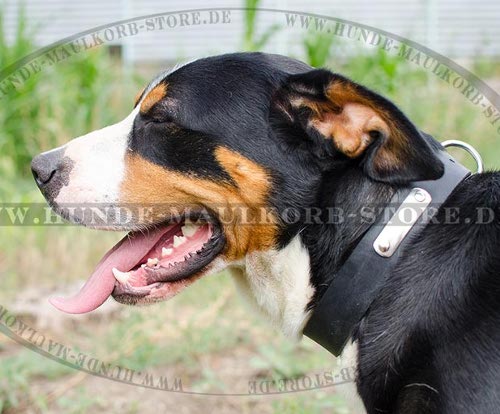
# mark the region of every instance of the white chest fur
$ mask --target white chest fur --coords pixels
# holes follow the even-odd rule
[[[295,340],[299,340],[310,313],[306,309],[314,293],[314,288],[310,282],[310,260],[308,252],[301,242],[300,237],[296,236],[284,249],[252,253],[240,262],[230,267],[231,273],[240,292],[252,306],[288,337]],[[360,414],[365,412],[364,407],[356,391],[355,383],[349,383],[337,387],[337,391],[344,397],[351,412]],[[352,343],[347,346],[338,362],[341,367],[347,366],[353,367],[357,366],[357,344]]]
[[[239,289],[245,298],[259,310],[269,320],[288,337],[298,339],[302,336],[302,330],[310,314],[306,309],[314,293],[314,289],[310,283],[310,266],[309,255],[298,235],[283,250],[272,250],[264,252],[257,252],[250,254],[241,262],[240,266],[232,268],[232,274]]]

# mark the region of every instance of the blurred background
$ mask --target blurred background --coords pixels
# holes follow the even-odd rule
[[[342,73],[392,99],[424,131],[440,139],[462,139],[478,147],[488,169],[500,167],[500,137],[489,119],[457,90],[409,60],[387,51],[298,25],[291,28],[283,14],[251,10],[231,12],[231,22],[208,25],[171,27],[121,38],[73,56],[41,71],[0,101],[0,202],[43,203],[28,169],[32,156],[95,129],[118,121],[130,112],[136,94],[158,71],[197,57],[240,50],[276,52],[296,57],[318,67],[326,67]],[[290,378],[335,369],[336,363],[332,356],[306,338],[299,344],[291,344],[246,308],[225,274],[199,280],[195,287],[164,304],[137,310],[108,303],[90,316],[65,316],[48,305],[46,298],[56,292],[75,292],[106,250],[123,235],[67,226],[6,226],[0,228],[0,303],[41,332],[89,355],[130,368],[187,380],[183,388],[199,392],[246,393],[250,379]],[[244,397],[202,397],[147,390],[93,377],[50,361],[0,335],[0,413],[30,412],[81,413],[92,412],[133,413],[154,411],[184,413],[207,412],[230,413],[349,413],[346,403],[334,388],[285,395]],[[361,1],[311,0],[305,4],[296,0],[251,0],[240,2],[221,1],[211,7],[256,7],[306,11],[362,23],[412,39],[460,63],[499,92],[500,88],[500,3],[493,0],[474,1],[458,0]],[[207,7],[203,1],[122,0],[73,2],[60,0],[0,1],[0,70],[35,50],[82,31],[124,19],[156,13]]]

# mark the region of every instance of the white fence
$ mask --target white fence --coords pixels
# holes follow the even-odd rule
[[[463,0],[365,0],[350,2],[343,0],[310,0],[306,2],[295,0],[263,0],[260,7],[277,9],[303,11],[342,18],[392,32],[424,44],[436,51],[455,58],[466,58],[478,55],[500,56],[500,46],[498,40],[500,36],[500,2],[496,0],[473,1]],[[36,35],[36,41],[41,46],[49,44],[67,36],[101,25],[132,17],[172,11],[210,7],[210,3],[199,0],[180,1],[140,0],[88,0],[84,2],[61,0],[23,0],[30,25]],[[156,30],[117,40],[112,43],[122,46],[125,60],[131,62],[149,62],[170,61],[180,58],[186,59],[216,53],[240,50],[243,25],[242,12],[231,12],[231,24],[191,25],[182,27],[179,23],[173,28],[166,30]],[[300,39],[305,33],[298,25],[292,29],[288,27],[284,14],[261,12],[257,18],[260,33],[274,23],[282,28],[266,48],[268,51],[291,54],[301,57]],[[19,2],[10,0],[4,3],[7,34],[12,38],[17,20]],[[217,7],[242,7],[244,2],[217,1]]]

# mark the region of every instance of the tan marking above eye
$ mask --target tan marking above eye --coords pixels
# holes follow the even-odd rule
[[[261,166],[235,152],[225,148],[220,147],[215,150],[216,159],[231,176],[235,184],[198,177],[191,174],[170,170],[152,163],[139,155],[130,153],[125,156],[125,176],[121,186],[121,202],[149,206],[157,205],[150,219],[161,222],[168,216],[170,207],[179,210],[201,208],[207,207],[215,211],[221,221],[226,239],[226,246],[223,254],[229,260],[238,260],[253,251],[268,250],[275,246],[277,240],[278,220],[269,208],[268,198],[271,188],[271,180],[266,170]]]
[[[145,87],[144,87],[137,93],[134,99],[134,108],[136,107],[140,100],[145,90]]]
[[[148,112],[153,106],[166,96],[167,90],[167,85],[163,83],[160,83],[151,90],[147,94],[143,99],[140,106],[140,112],[144,114]]]

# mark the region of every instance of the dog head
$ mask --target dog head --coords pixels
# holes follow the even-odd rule
[[[406,117],[389,101],[350,80],[325,70],[313,69],[301,62],[281,56],[254,53],[217,56],[198,60],[159,76],[138,95],[133,111],[121,122],[75,139],[64,146],[37,156],[31,164],[37,184],[54,210],[68,220],[88,226],[130,231],[129,235],[106,255],[80,293],[71,299],[57,299],[52,302],[63,311],[78,313],[93,310],[112,294],[118,301],[136,304],[148,303],[169,298],[200,277],[227,267],[234,269],[236,277],[257,304],[276,319],[285,314],[300,314],[301,324],[315,288],[310,270],[308,250],[298,236],[305,225],[300,217],[289,220],[291,214],[318,205],[325,187],[325,178],[344,170],[357,171],[370,183],[401,185],[413,180],[438,178],[442,173],[442,167],[429,144]]]

